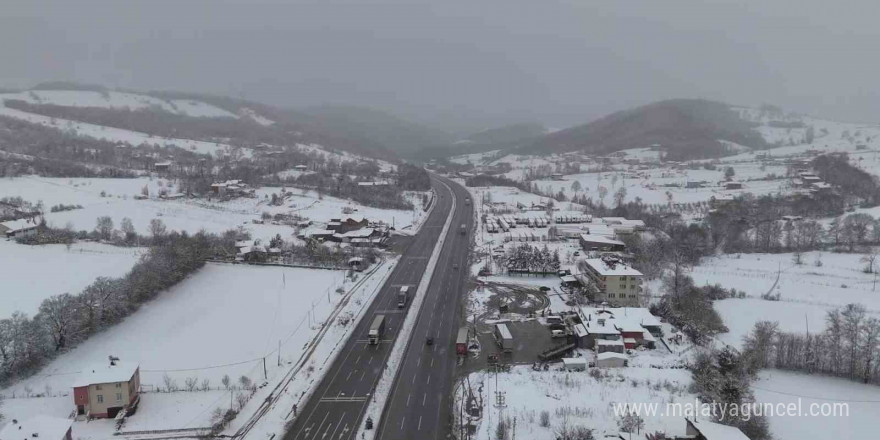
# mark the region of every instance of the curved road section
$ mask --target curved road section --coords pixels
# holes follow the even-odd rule
[[[469,196],[464,188],[448,179],[432,176],[433,187],[437,195],[431,215],[404,251],[400,261],[309,400],[299,412],[283,440],[351,440],[363,422],[362,417],[399,334],[406,313],[419,313],[418,318],[411,334],[406,335],[410,340],[379,424],[376,439],[445,439],[451,431],[451,394],[456,357],[454,343],[459,317],[459,304],[468,276],[467,262],[473,225],[472,203],[463,203]],[[403,309],[397,309],[397,294],[401,286],[408,285],[413,293],[424,274],[428,261],[451,210],[453,193],[457,201],[449,230],[420,310],[410,310],[411,299]],[[385,330],[379,345],[369,345],[367,336],[368,327],[378,313],[386,316]],[[428,336],[435,338],[431,346],[424,344]],[[467,234],[461,235],[461,224],[466,225]]]

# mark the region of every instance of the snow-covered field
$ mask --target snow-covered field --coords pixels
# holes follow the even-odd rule
[[[187,377],[209,380],[212,389],[222,388],[221,378],[227,374],[234,380],[244,374],[259,384],[263,382],[264,355],[269,386],[259,390],[237,423],[243,423],[280,380],[290,380],[289,372],[318,333],[324,335],[310,362],[311,367],[292,381],[295,391],[288,391],[295,400],[314,383],[326,360],[354,324],[342,325],[335,319],[322,331],[322,326],[334,310],[355,317],[363,310],[394,265],[393,260],[379,267],[375,275],[354,282],[344,277],[344,271],[210,264],[185,281],[163,293],[120,324],[60,356],[34,376],[2,390],[2,394],[10,397],[3,408],[7,416],[24,418],[37,414],[66,417],[72,409],[70,386],[79,371],[104,362],[109,354],[140,364],[142,385],[146,392],[137,414],[130,419],[124,430],[195,428],[206,426],[212,408],[229,406],[230,394],[225,391],[159,393],[149,392],[163,387],[166,373],[181,387]],[[81,438],[109,438],[113,422],[76,423],[73,431]],[[341,287],[346,292],[356,288],[342,310],[336,310],[344,296],[336,290]],[[20,398],[28,388],[34,393],[46,393],[62,397]],[[104,426],[90,431],[92,425]]]
[[[824,328],[826,312],[850,303],[863,304],[871,314],[880,313],[880,284],[875,288],[873,275],[864,273],[860,254],[846,254],[810,252],[803,254],[803,265],[794,264],[791,253],[773,254],[731,254],[708,258],[692,270],[691,275],[697,285],[717,283],[726,288],[733,288],[745,292],[748,298],[717,301],[715,305],[731,332],[719,336],[723,342],[737,346],[757,321],[765,320],[778,321],[782,331],[806,332],[808,324],[811,331],[817,331]],[[780,301],[761,300],[761,295],[769,292],[781,295]],[[817,259],[822,262],[822,266],[816,266]]]
[[[139,311],[108,331],[94,336],[76,348],[60,356],[35,376],[20,382],[2,392],[21,391],[26,385],[41,391],[47,384],[56,390],[68,389],[76,373],[94,364],[102,364],[110,354],[141,365],[141,382],[147,389],[162,386],[163,375],[168,373],[182,385],[185,378],[195,375],[202,379],[210,379],[216,388],[225,373],[235,378],[245,374],[256,380],[262,379],[262,356],[271,355],[270,370],[276,367],[278,341],[282,342],[282,361],[295,360],[300,354],[300,350],[332,308],[343,296],[334,290],[343,286],[344,271],[218,264],[210,263],[197,273],[141,307]],[[196,369],[188,372],[172,371]]]
[[[65,293],[77,294],[98,277],[118,277],[127,273],[140,257],[144,249],[136,248],[123,248],[88,242],[76,243],[68,247],[64,245],[54,245],[34,246],[22,245],[10,240],[0,240],[0,270],[3,288],[0,297],[0,319],[9,317],[13,312],[18,311],[33,317],[44,299],[54,295]]]
[[[239,198],[224,202],[210,202],[201,199],[163,200],[156,198],[162,187],[172,193],[176,191],[174,183],[163,179],[138,178],[134,179],[66,178],[45,178],[37,176],[0,179],[0,194],[21,197],[33,203],[41,200],[47,208],[60,203],[82,205],[84,209],[44,214],[48,225],[61,228],[71,225],[75,230],[94,230],[98,216],[112,217],[117,230],[124,216],[130,218],[136,230],[141,234],[149,235],[149,222],[155,218],[162,220],[168,229],[193,233],[203,229],[209,232],[218,233],[241,226],[256,238],[267,239],[279,234],[286,240],[291,239],[294,229],[286,225],[252,224],[253,220],[259,219],[263,212],[297,214],[313,220],[327,222],[329,218],[343,216],[343,209],[348,208],[370,220],[394,224],[399,228],[421,222],[425,214],[421,207],[421,193],[408,194],[416,207],[415,211],[389,210],[368,207],[349,201],[327,196],[321,197],[311,191],[304,194],[301,190],[290,188],[293,193],[287,204],[280,206],[270,206],[268,202],[272,193],[280,193],[281,188],[259,188],[256,198]],[[145,185],[152,197],[148,200],[134,200]]]
[[[880,410],[880,387],[863,384],[839,378],[825,377],[778,370],[764,370],[759,375],[759,379],[752,386],[758,402],[762,403],[799,405],[806,415],[793,417],[776,415],[768,417],[772,433],[776,438],[786,440],[793,439],[816,440],[833,438],[859,440],[869,440],[877,438],[876,429],[876,417]],[[811,405],[819,405],[817,409],[822,410],[822,405],[832,411],[828,406],[841,403],[848,405],[848,416],[811,416],[808,411]]]
[[[562,190],[569,198],[576,194],[571,187],[576,181],[581,188],[577,194],[585,194],[597,202],[601,200],[598,187],[605,187],[607,192],[604,201],[606,205],[613,203],[615,193],[624,187],[626,191],[625,201],[634,201],[637,197],[647,204],[668,204],[670,194],[672,203],[689,203],[707,201],[713,196],[750,193],[760,195],[784,192],[790,189],[790,179],[761,180],[772,174],[785,177],[785,166],[765,166],[755,162],[729,165],[735,170],[735,180],[742,181],[745,188],[737,190],[727,190],[719,185],[724,179],[724,170],[720,166],[717,170],[698,169],[692,170],[688,169],[680,170],[660,167],[634,172],[601,172],[567,175],[561,180],[539,180],[535,182],[542,191],[555,194]],[[706,186],[702,188],[685,188],[687,181],[706,181]]]

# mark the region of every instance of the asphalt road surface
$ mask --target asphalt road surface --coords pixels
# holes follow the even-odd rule
[[[419,313],[403,363],[379,427],[379,439],[445,438],[450,431],[449,415],[451,410],[450,395],[456,357],[454,348],[458,302],[467,278],[466,265],[472,228],[472,204],[465,205],[466,189],[442,177],[432,177],[432,183],[437,195],[434,210],[404,252],[400,261],[311,397],[298,412],[292,427],[284,436],[284,440],[316,439],[327,440],[352,439],[363,422],[362,418],[393,347],[406,313]],[[456,209],[430,285],[420,310],[410,310],[411,301],[452,206],[451,188],[456,198]],[[369,345],[367,339],[368,327],[376,314],[386,314],[386,328],[379,345]],[[404,309],[397,308],[397,294],[402,285],[410,285],[410,299]],[[468,236],[460,235],[460,224],[467,224]],[[425,344],[427,335],[432,335],[436,340],[430,347]]]

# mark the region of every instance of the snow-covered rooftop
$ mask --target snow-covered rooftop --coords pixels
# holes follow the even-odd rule
[[[625,244],[621,241],[609,238],[605,235],[598,235],[590,233],[588,234],[581,234],[581,238],[586,241],[594,243],[601,243],[605,244],[614,245],[625,246]]]
[[[93,384],[97,384],[123,382],[130,380],[140,366],[136,363],[122,362],[116,361],[114,365],[107,364],[103,365],[96,365],[81,374],[77,379],[72,386],[77,387],[88,386]]]
[[[13,220],[0,223],[0,225],[4,226],[8,231],[12,231],[14,232],[37,227],[39,223],[35,220],[27,219],[20,219],[16,220]]]
[[[705,421],[688,420],[707,440],[749,440],[749,438],[736,427]]]
[[[614,352],[604,352],[597,355],[597,359],[601,360],[612,359],[627,359],[626,355]]]
[[[585,263],[602,276],[642,276],[643,274],[637,270],[622,263],[616,263],[610,264],[606,261],[600,258],[595,258],[591,259],[584,259]]]
[[[58,417],[54,417],[43,415],[39,415],[18,423],[9,422],[0,432],[0,439],[5,440],[32,440],[36,438],[43,440],[62,440],[66,435],[67,431],[71,428],[72,420]]]

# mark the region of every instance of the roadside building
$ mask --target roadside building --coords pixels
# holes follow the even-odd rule
[[[621,241],[610,238],[604,235],[580,234],[579,239],[580,246],[584,251],[591,252],[624,252],[627,246]]]
[[[639,306],[641,302],[643,273],[625,264],[617,258],[611,257],[604,258],[594,258],[583,260],[580,266],[581,272],[598,288],[603,300],[615,306]]]
[[[38,415],[23,421],[11,420],[0,432],[0,439],[5,440],[72,440],[72,420],[64,418],[42,415]]]
[[[73,395],[76,414],[90,418],[115,418],[119,412],[136,406],[139,401],[140,379],[139,364],[130,363],[112,360],[107,364],[94,366],[81,375],[73,384]]]

